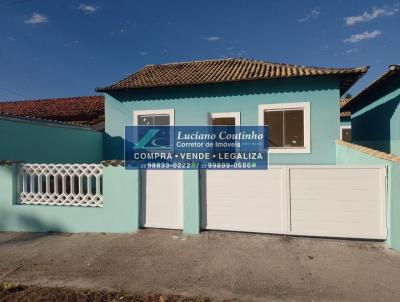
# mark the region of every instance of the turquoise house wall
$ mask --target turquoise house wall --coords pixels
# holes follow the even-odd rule
[[[351,126],[351,119],[349,118],[340,118],[340,126]]]
[[[387,192],[387,218],[388,238],[387,242],[390,247],[397,250],[400,250],[400,222],[399,218],[400,208],[400,187],[398,182],[400,178],[400,163],[390,161],[381,159],[342,145],[337,145],[337,165],[386,165],[388,168],[388,176],[387,181],[388,185]]]
[[[0,140],[1,144],[0,153],[0,160],[19,160],[31,163],[99,163],[103,158],[103,133],[93,131],[70,126],[58,125],[51,126],[45,123],[9,118],[0,118]]]
[[[303,78],[221,84],[202,86],[161,88],[134,90],[116,92],[106,96],[105,109],[106,118],[104,147],[106,159],[123,159],[123,153],[124,125],[133,125],[133,110],[175,109],[175,125],[207,125],[208,114],[212,112],[241,112],[241,125],[258,125],[258,104],[265,104],[299,102],[311,102],[311,154],[270,154],[270,164],[335,164],[336,159],[335,150],[335,140],[339,138],[339,85],[338,80],[327,77],[323,78]]]
[[[135,232],[139,226],[139,204],[138,171],[127,171],[122,167],[104,167],[103,190],[104,203],[103,207],[99,208],[60,206],[22,205],[16,204],[16,176],[15,178],[16,168],[15,164],[9,166],[0,166],[0,231],[41,232],[53,231],[60,232],[97,232],[124,233]]]
[[[352,115],[352,128],[353,142],[388,153],[400,155],[400,111],[399,107],[400,99],[400,79],[394,79],[378,91],[369,95],[365,100],[366,106],[360,105],[353,110]]]

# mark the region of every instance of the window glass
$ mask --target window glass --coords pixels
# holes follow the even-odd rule
[[[169,115],[139,115],[138,118],[138,125],[142,125],[149,126],[153,125],[162,126],[166,125],[166,126],[170,125],[170,119]]]
[[[218,118],[212,118],[212,125],[216,126],[217,125],[227,125],[225,126],[233,125],[234,127],[235,123],[235,118],[233,117],[222,117]]]
[[[351,128],[342,128],[342,140],[348,142],[352,142],[352,135]]]
[[[283,133],[283,111],[265,111],[264,114],[264,125],[270,126],[269,127],[269,147],[283,147],[284,140]]]
[[[278,110],[264,111],[264,125],[269,126],[269,148],[296,147],[304,147],[304,110],[300,109],[293,110],[289,109],[287,110]]]
[[[288,110],[284,112],[284,131],[285,147],[304,147],[304,114],[303,110]]]

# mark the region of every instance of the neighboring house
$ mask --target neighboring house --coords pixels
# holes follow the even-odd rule
[[[48,99],[30,100],[6,102],[0,102],[0,114],[10,116],[45,120],[50,121],[63,122],[71,124],[89,126],[94,129],[100,131],[104,131],[104,96],[82,96],[80,97],[73,97]]]
[[[342,107],[343,111],[351,111],[352,138],[353,142],[388,153],[400,155],[400,65],[390,65],[388,70],[381,76]]]
[[[349,111],[342,111],[343,106],[345,106],[350,100],[349,98],[345,98],[340,100],[340,140],[347,141],[345,142],[350,142],[352,141],[351,122],[351,112]]]
[[[0,150],[0,160],[14,160],[35,163],[99,163],[103,158],[103,145],[104,115],[104,96],[91,96],[89,97],[63,98],[53,99],[9,102],[0,102],[0,139],[2,146]]]

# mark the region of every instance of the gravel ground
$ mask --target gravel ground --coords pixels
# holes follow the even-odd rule
[[[362,241],[302,238],[223,232],[205,232],[197,236],[183,236],[179,231],[157,230],[144,230],[134,234],[48,234],[26,233],[0,233],[0,280],[29,285],[53,287],[58,286],[74,288],[121,291],[139,295],[160,293],[187,296],[198,296],[219,299],[233,299],[259,301],[277,300],[314,301],[327,300],[400,301],[400,253],[386,249],[385,244]]]

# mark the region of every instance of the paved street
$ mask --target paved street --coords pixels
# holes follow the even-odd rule
[[[144,230],[134,234],[50,234],[0,233],[0,279],[25,284],[52,286],[60,286],[122,290],[134,293],[168,293],[209,296],[218,299],[237,298],[241,300],[331,300],[400,301],[400,253],[388,250],[383,243],[374,243],[361,241],[317,239],[220,232],[205,232],[198,236],[183,236],[179,231],[155,230]]]

